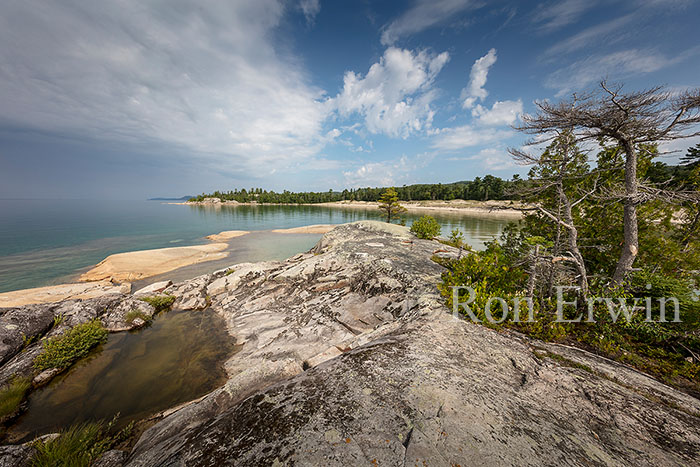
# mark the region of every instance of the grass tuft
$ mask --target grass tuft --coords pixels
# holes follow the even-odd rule
[[[141,319],[147,323],[152,321],[152,317],[146,314],[141,311],[135,309],[128,312],[125,316],[125,320],[128,324],[132,324],[137,319]]]
[[[4,419],[15,413],[19,407],[31,385],[31,380],[28,378],[21,378],[17,377],[10,381],[8,385],[0,389],[0,419]]]
[[[167,295],[152,296],[150,297],[144,297],[140,299],[153,307],[157,313],[170,310],[171,307],[175,300],[174,296],[165,294]]]
[[[36,452],[31,461],[32,467],[57,466],[86,467],[90,465],[105,452],[117,444],[130,436],[133,428],[132,424],[115,434],[111,434],[113,426],[116,421],[116,416],[110,423],[96,422],[79,424],[61,432],[57,438],[46,441],[36,441],[34,445]]]

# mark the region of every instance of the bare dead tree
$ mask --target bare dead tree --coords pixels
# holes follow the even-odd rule
[[[638,92],[622,93],[622,85],[610,85],[602,80],[599,90],[583,95],[574,95],[574,99],[551,103],[546,101],[536,103],[538,111],[535,115],[523,116],[523,124],[516,129],[529,134],[544,135],[550,139],[567,130],[572,130],[578,141],[587,140],[610,141],[621,147],[625,154],[623,208],[623,225],[624,237],[622,250],[613,277],[615,283],[621,284],[631,270],[638,253],[639,244],[638,233],[637,206],[649,199],[649,190],[640,190],[640,183],[637,171],[640,145],[657,143],[700,135],[700,89],[674,94],[660,86]]]
[[[553,265],[559,262],[568,262],[574,265],[577,273],[577,280],[581,295],[586,297],[589,290],[586,267],[578,245],[578,230],[574,221],[573,208],[583,201],[595,191],[595,183],[593,189],[582,194],[576,200],[572,201],[565,187],[565,182],[580,173],[584,156],[576,146],[575,136],[572,131],[565,130],[560,132],[545,152],[540,155],[534,155],[519,149],[510,148],[509,152],[518,163],[525,165],[534,165],[537,169],[537,183],[529,189],[531,195],[554,189],[558,207],[556,213],[539,203],[534,209],[556,224],[557,231],[554,255],[551,261]],[[561,229],[566,230],[566,250],[560,254]],[[554,268],[551,269],[550,280],[554,278]]]

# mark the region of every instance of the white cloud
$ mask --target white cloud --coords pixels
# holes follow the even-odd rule
[[[543,32],[551,32],[573,23],[577,22],[580,17],[588,10],[596,6],[597,0],[563,0],[540,5],[532,20],[539,25],[539,29]]]
[[[412,7],[395,20],[383,28],[381,39],[382,45],[392,45],[400,38],[404,36],[420,32],[432,26],[442,23],[460,12],[477,8],[482,6],[482,2],[471,0],[417,0]]]
[[[379,62],[372,65],[365,76],[350,71],[345,73],[343,91],[328,102],[330,107],[337,110],[341,116],[346,117],[353,113],[358,113],[364,117],[366,129],[371,133],[381,133],[394,137],[406,137],[415,132],[430,127],[434,113],[430,105],[436,96],[432,86],[435,78],[450,57],[446,51],[436,56],[424,51],[416,52],[390,47],[385,52]]]
[[[567,54],[589,47],[591,44],[604,42],[608,46],[622,39],[624,35],[634,34],[627,26],[640,16],[638,13],[633,13],[585,29],[563,41],[557,43],[547,49],[544,53],[545,57]]]
[[[484,88],[487,80],[488,73],[490,68],[497,61],[496,49],[492,48],[486,55],[476,60],[471,69],[470,76],[470,80],[468,86],[462,90],[460,98],[463,100],[463,108],[471,108],[478,101],[482,101],[487,97],[488,93]]]
[[[271,37],[284,12],[284,3],[277,0],[168,2],[167,6],[135,0],[116,2],[51,2],[27,0],[22,2],[3,2],[0,8],[0,120],[7,124],[88,138],[177,146],[195,157],[219,160],[228,168],[265,170],[265,166],[281,167],[313,156],[323,144],[322,125],[327,115],[322,91],[309,85],[305,72],[286,58],[276,53]]]
[[[518,99],[517,101],[496,101],[490,110],[478,104],[472,111],[472,116],[477,117],[479,124],[496,126],[501,125],[513,125],[517,119],[519,119],[523,112],[523,105],[522,100]]]
[[[299,6],[305,16],[307,23],[313,23],[315,18],[321,10],[320,0],[301,0]]]
[[[396,186],[406,183],[410,183],[414,172],[426,166],[434,157],[434,153],[422,153],[410,158],[403,156],[395,160],[365,163],[356,169],[343,172],[345,186],[356,188],[366,187]]]
[[[460,156],[445,158],[449,161],[478,161],[480,167],[489,171],[493,171],[510,170],[517,166],[511,156],[503,149],[493,147],[495,148],[485,148],[479,151],[475,154],[464,156]]]
[[[648,49],[629,49],[607,54],[593,55],[573,63],[550,74],[545,83],[547,87],[558,90],[557,98],[572,91],[584,88],[590,84],[606,77],[611,80],[619,80],[629,76],[654,72],[682,61],[700,52],[700,47],[695,47],[684,52],[675,57],[670,58],[654,50]]]
[[[440,129],[434,132],[435,137],[432,144],[432,148],[443,151],[454,151],[466,148],[500,141],[513,136],[513,131],[491,128],[483,128],[470,125],[465,125],[460,127]]]

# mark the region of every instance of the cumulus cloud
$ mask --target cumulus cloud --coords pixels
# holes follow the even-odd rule
[[[463,109],[471,108],[478,101],[482,101],[487,97],[488,93],[484,88],[486,83],[489,70],[497,60],[496,49],[492,48],[486,55],[476,60],[471,69],[469,83],[467,87],[462,90],[461,95],[463,102]]]
[[[365,163],[356,169],[343,172],[345,182],[345,186],[356,188],[365,187],[388,186],[394,186],[410,182],[415,171],[424,167],[434,158],[434,153],[424,153],[411,157],[402,156],[395,160],[391,160]]]
[[[478,122],[484,125],[498,126],[499,125],[513,125],[517,119],[519,119],[523,112],[523,105],[522,100],[518,99],[517,101],[498,101],[494,103],[490,110],[479,104],[472,110],[472,116],[478,118]]]
[[[471,0],[417,0],[412,7],[395,20],[384,27],[381,37],[382,44],[387,45],[392,45],[400,38],[412,34],[420,32],[435,25],[442,23],[452,17],[456,14],[465,11],[475,9],[482,6],[482,2]]]
[[[454,151],[470,147],[497,142],[510,137],[513,135],[513,131],[493,128],[483,128],[470,125],[466,125],[457,127],[441,129],[434,132],[435,136],[432,143],[432,148],[442,151]]]
[[[356,112],[363,117],[368,131],[375,134],[379,133],[394,137],[407,137],[414,132],[430,127],[434,112],[431,108],[431,103],[436,97],[433,87],[434,79],[449,59],[449,54],[445,52],[435,55],[425,51],[416,52],[390,47],[385,52],[379,62],[372,65],[365,77],[350,70],[346,72],[342,91],[334,98],[328,101],[329,106],[345,118]]]
[[[321,9],[320,0],[301,0],[299,6],[305,16],[307,23],[313,23],[313,22]]]
[[[101,140],[124,141],[178,147],[195,157],[225,161],[227,165],[248,169],[296,162],[313,156],[323,144],[322,126],[327,114],[322,91],[310,85],[303,70],[275,51],[271,32],[280,24],[285,5],[279,0],[256,0],[232,2],[175,0],[166,4],[129,0],[118,2],[51,2],[27,0],[22,2],[4,2],[0,8],[0,80],[1,124]]]

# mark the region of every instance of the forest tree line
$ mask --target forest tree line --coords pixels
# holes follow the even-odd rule
[[[452,183],[422,184],[405,185],[400,187],[394,187],[401,201],[441,200],[448,201],[457,199],[482,201],[493,200],[512,200],[521,198],[520,191],[531,182],[520,178],[516,173],[509,181],[492,175],[477,177],[471,181],[460,181]],[[224,201],[250,202],[280,204],[308,204],[347,201],[377,202],[387,187],[347,189],[340,191],[313,192],[269,191],[261,188],[237,189],[226,191],[216,191],[210,194],[203,194],[190,198],[190,201],[201,201],[207,198],[218,198]],[[687,185],[692,168],[682,160],[680,165],[669,165],[659,161],[653,162],[646,175],[650,182],[657,184],[665,183],[677,186]],[[696,147],[690,151],[699,151]]]

